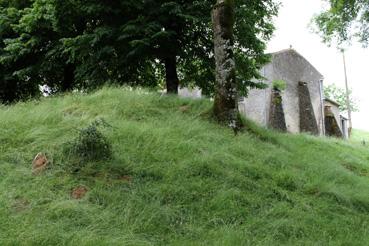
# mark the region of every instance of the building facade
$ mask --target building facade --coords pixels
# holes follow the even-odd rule
[[[293,49],[286,49],[272,54],[271,62],[263,67],[261,73],[265,80],[261,82],[268,84],[268,88],[263,90],[257,89],[251,90],[247,98],[243,98],[240,103],[240,110],[244,115],[262,125],[267,127],[271,127],[273,103],[276,103],[272,100],[273,92],[273,81],[284,81],[287,87],[280,92],[282,100],[281,100],[287,131],[293,133],[310,132],[316,135],[323,135],[325,130],[324,123],[323,88],[323,75],[301,55]]]
[[[339,137],[342,138],[347,139],[349,138],[348,123],[348,119],[341,114],[340,108],[340,104],[330,99],[326,98],[324,99],[325,125],[325,132],[327,136]]]
[[[264,66],[261,71],[261,74],[264,78],[263,83],[267,84],[267,89],[254,89],[250,90],[248,96],[240,99],[239,106],[240,113],[262,126],[292,133],[296,133],[307,132],[316,135],[324,135],[347,138],[348,134],[347,119],[341,115],[339,108],[339,104],[331,100],[323,98],[323,75],[308,61],[294,49],[287,49],[272,54],[271,62]],[[179,93],[180,97],[201,98],[202,94],[200,88],[180,88]],[[285,88],[280,90],[273,87],[276,81],[285,83]]]

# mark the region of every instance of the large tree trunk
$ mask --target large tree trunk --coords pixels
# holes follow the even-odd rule
[[[61,91],[64,92],[70,91],[73,90],[74,83],[75,77],[75,65],[69,63],[65,65],[63,73],[63,79],[61,87]]]
[[[237,127],[238,123],[238,100],[236,80],[235,62],[234,58],[233,49],[234,40],[233,36],[234,14],[234,0],[218,0],[212,12],[212,16],[214,36],[216,71],[216,86],[214,106],[214,114],[219,121],[229,124],[232,127]]]
[[[174,94],[178,94],[179,81],[177,73],[177,66],[176,55],[168,57],[164,59],[165,64],[166,80],[167,93]]]

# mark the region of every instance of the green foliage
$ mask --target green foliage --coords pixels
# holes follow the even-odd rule
[[[110,142],[101,132],[98,128],[105,127],[109,126],[104,119],[100,119],[93,122],[85,128],[79,130],[79,134],[77,138],[65,146],[65,152],[70,156],[78,159],[83,162],[108,160],[112,158],[112,147]]]
[[[38,85],[26,75],[31,69],[27,66],[31,64],[31,57],[26,56],[18,43],[13,42],[12,40],[20,40],[27,37],[24,33],[21,37],[17,31],[17,25],[21,20],[23,14],[27,11],[27,7],[30,7],[31,3],[30,1],[13,0],[15,1],[1,1],[0,4],[0,103],[10,103],[19,99],[25,99],[37,96],[40,94]],[[9,53],[14,51],[20,59],[17,59]]]
[[[317,31],[322,37],[324,42],[330,44],[334,42],[339,45],[351,42],[354,37],[366,47],[369,43],[369,2],[364,0],[328,0],[329,7],[314,18],[315,25],[318,29]]]
[[[348,110],[346,96],[346,90],[336,86],[337,85],[331,84],[333,85],[329,85],[324,88],[324,97],[332,100],[340,104],[340,110],[342,111],[346,111]],[[349,105],[352,112],[358,112],[359,110],[357,103],[355,99],[352,94],[352,90],[349,90],[349,96],[350,100]]]
[[[274,90],[283,91],[287,88],[287,83],[283,80],[274,80],[272,83],[272,87]]]
[[[261,81],[264,79],[259,73],[260,69],[270,60],[270,56],[265,54],[266,46],[266,42],[270,40],[275,29],[273,23],[273,18],[277,15],[279,4],[272,0],[263,1],[257,0],[248,1],[242,0],[235,0],[236,8],[235,41],[236,45],[235,50],[237,79],[238,85],[238,89],[241,95],[247,95],[248,89],[251,88],[265,88],[264,84],[255,82],[255,79]]]
[[[0,245],[230,245],[367,245],[369,213],[368,161],[369,157],[368,147],[345,141],[301,135],[281,134],[246,123],[251,129],[235,137],[229,129],[208,121],[202,116],[211,109],[212,102],[207,100],[194,101],[137,90],[106,88],[88,95],[73,94],[62,97],[54,97],[8,106],[0,106],[0,219]],[[96,169],[94,175],[72,175],[60,169],[62,159],[59,155],[61,145],[75,136],[74,128],[87,125],[99,116],[114,126],[114,131],[107,131],[106,135],[114,147],[114,158],[106,161]],[[48,152],[54,163],[45,173],[35,176],[30,169],[32,159],[39,151]],[[80,185],[88,187],[87,196],[78,201],[70,198],[71,190]],[[179,108],[185,104],[189,110],[184,113]],[[115,166],[115,172],[111,172],[110,166]]]
[[[89,1],[75,0],[17,0],[15,1],[2,1],[0,5],[0,72],[1,76],[0,101],[10,102],[39,95],[39,85],[47,85],[51,93],[70,91],[74,89],[89,90],[97,88],[105,84],[122,84],[155,87],[167,78],[168,72],[164,62],[171,57],[174,62],[182,85],[196,85],[203,89],[204,94],[212,94],[214,90],[214,74],[213,43],[210,12],[215,1],[211,0],[199,1],[168,0],[152,1],[127,0],[123,1],[108,1],[93,0]],[[236,22],[235,27],[237,74],[240,94],[246,94],[249,87],[261,86],[251,80],[254,78],[261,79],[258,71],[269,58],[263,53],[266,47],[265,42],[269,40],[274,29],[272,19],[277,13],[277,6],[273,0],[236,0]]]

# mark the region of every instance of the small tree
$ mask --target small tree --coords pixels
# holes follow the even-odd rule
[[[329,7],[316,16],[313,21],[314,21],[317,28],[317,32],[322,38],[325,43],[331,44],[336,41],[338,44],[349,43],[354,37],[365,46],[369,46],[369,1],[363,0],[327,0]]]
[[[338,87],[335,85],[329,85],[324,88],[324,96],[329,99],[336,101],[340,106],[340,110],[343,111],[348,111],[348,109],[346,101],[346,91],[342,88]],[[359,110],[356,100],[352,97],[352,92],[353,91],[349,90],[349,99],[350,97],[349,105],[352,112],[358,112]]]

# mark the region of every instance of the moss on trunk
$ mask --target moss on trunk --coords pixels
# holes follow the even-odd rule
[[[235,62],[234,58],[233,49],[234,40],[233,35],[234,15],[234,4],[233,0],[225,0],[221,1],[218,1],[212,12],[212,17],[214,34],[214,38],[216,69],[216,89],[214,105],[214,112],[215,116],[219,121],[230,124],[233,128],[239,125],[238,114],[238,100],[236,80]]]

